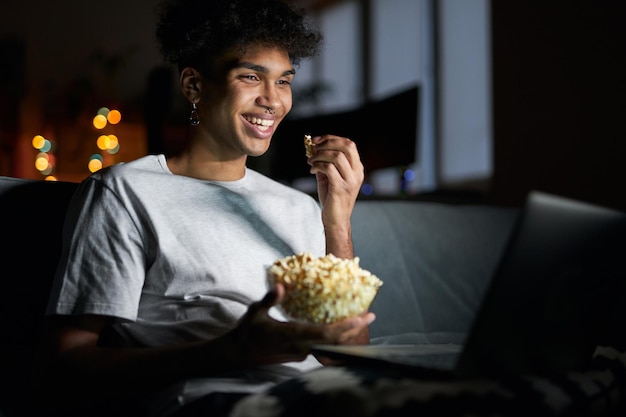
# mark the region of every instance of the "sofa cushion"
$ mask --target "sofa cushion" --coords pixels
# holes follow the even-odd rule
[[[360,257],[361,266],[379,276],[384,283],[370,308],[378,317],[369,329],[374,343],[384,341],[398,343],[462,343],[466,335],[515,222],[518,212],[518,208],[429,202],[393,201],[359,201],[352,216],[352,230],[356,257]]]

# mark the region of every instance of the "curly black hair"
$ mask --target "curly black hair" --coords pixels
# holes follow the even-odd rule
[[[161,53],[166,61],[178,66],[179,70],[187,66],[195,67],[201,71],[211,71],[212,63],[225,52],[238,48],[243,53],[247,47],[254,45],[262,45],[282,48],[288,52],[292,64],[296,65],[303,59],[314,56],[318,53],[323,41],[322,35],[312,24],[304,10],[285,0],[164,0],[159,7],[159,20],[157,24],[156,33]]]

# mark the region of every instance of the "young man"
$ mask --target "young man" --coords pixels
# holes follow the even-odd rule
[[[321,365],[308,351],[312,343],[368,343],[368,326],[374,319],[372,312],[331,325],[311,325],[286,321],[273,306],[281,301],[283,287],[267,288],[266,269],[276,259],[306,250],[317,256],[329,253],[346,258],[353,257],[350,218],[365,171],[353,141],[332,135],[315,136],[316,154],[307,160],[318,182],[319,203],[307,195],[272,180],[246,167],[247,157],[266,153],[274,132],[292,107],[291,87],[297,62],[316,53],[321,41],[321,35],[310,27],[300,11],[279,0],[185,0],[166,3],[163,7],[157,32],[164,57],[179,67],[181,92],[190,104],[190,135],[183,151],[174,155],[151,155],[97,172],[81,184],[67,217],[63,254],[48,308],[37,387],[51,405],[95,408],[131,398],[137,407],[127,414],[162,414],[192,400],[212,393],[256,391]]]

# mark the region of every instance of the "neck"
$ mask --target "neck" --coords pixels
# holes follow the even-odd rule
[[[233,160],[220,160],[193,152],[184,152],[175,156],[167,157],[167,165],[171,172],[176,175],[181,175],[204,180],[225,181],[234,181],[243,178],[245,171],[246,156]]]

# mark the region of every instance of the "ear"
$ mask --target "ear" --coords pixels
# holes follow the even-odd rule
[[[190,67],[186,67],[181,71],[179,80],[182,92],[185,97],[192,103],[196,103],[199,101],[201,93],[201,84],[202,78],[199,72],[195,69]]]

